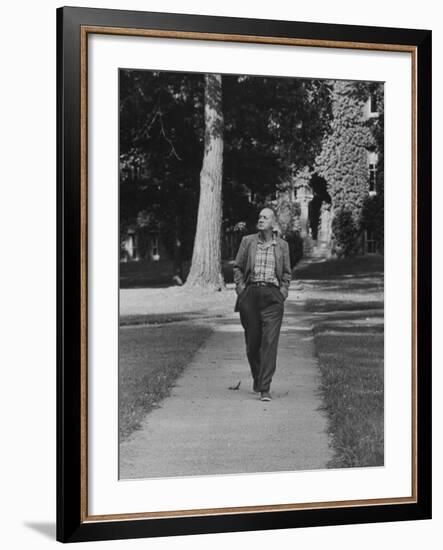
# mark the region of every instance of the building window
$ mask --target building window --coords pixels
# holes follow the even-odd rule
[[[139,261],[137,237],[133,231],[129,231],[124,243],[124,248],[125,252],[124,261]]]
[[[372,93],[367,100],[365,106],[365,114],[366,118],[375,118],[379,116],[378,107],[378,99],[375,93]]]
[[[373,114],[378,113],[378,104],[377,97],[375,93],[371,93],[370,98],[370,113]]]
[[[374,232],[373,230],[366,230],[366,253],[370,254],[374,254],[377,252],[376,248],[376,244]]]
[[[151,238],[151,258],[153,261],[157,261],[160,259],[159,250],[159,237],[157,234],[153,234]]]
[[[249,203],[254,203],[256,198],[255,195],[255,193],[250,189],[248,187],[246,193],[248,200]]]
[[[368,152],[368,170],[369,190],[369,194],[372,196],[376,194],[376,189],[377,169],[378,157],[377,153],[373,152]]]
[[[276,201],[278,198],[278,191],[277,189],[273,189],[267,196],[266,199],[270,202]]]
[[[375,189],[376,183],[376,164],[370,162],[369,167],[369,192],[372,193],[376,193],[376,187]]]

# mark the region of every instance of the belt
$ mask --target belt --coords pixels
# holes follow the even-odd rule
[[[279,288],[274,283],[259,281],[255,282],[251,282],[250,285],[262,287],[272,287]]]

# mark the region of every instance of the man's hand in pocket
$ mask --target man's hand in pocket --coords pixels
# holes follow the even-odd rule
[[[286,287],[282,286],[281,288],[280,286],[280,291],[284,298],[284,300],[286,300],[288,296],[288,289]]]
[[[239,297],[245,289],[245,284],[243,283],[239,283],[236,287],[236,292]]]

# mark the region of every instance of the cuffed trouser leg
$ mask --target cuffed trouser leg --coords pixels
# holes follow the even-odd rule
[[[255,387],[260,391],[269,391],[272,379],[276,369],[276,361],[279,337],[284,307],[284,299],[277,287],[251,287],[246,290],[247,294],[240,300],[239,309],[241,322],[244,329],[247,355]]]
[[[260,371],[260,358],[261,338],[262,334],[260,313],[254,289],[248,288],[244,292],[248,293],[240,302],[239,307],[240,319],[244,330],[247,356],[255,386],[256,388]]]
[[[278,344],[284,309],[284,300],[278,288],[275,287],[275,291],[273,288],[265,288],[268,292],[268,296],[263,296],[264,305],[260,309],[260,313],[262,330],[260,354],[260,366],[259,383],[260,391],[269,391],[272,379],[276,369],[276,365]],[[269,297],[269,293],[274,294]]]

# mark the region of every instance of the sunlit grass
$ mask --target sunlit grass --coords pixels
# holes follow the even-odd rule
[[[379,466],[384,465],[384,349],[383,258],[377,256],[328,261],[310,265],[296,273],[305,288],[306,309],[313,314],[314,340],[321,373],[321,390],[325,409],[328,415],[328,428],[335,453],[328,466],[333,468]]]
[[[196,352],[211,333],[211,328],[206,326],[170,323],[160,326],[129,327],[120,329],[119,348],[119,426],[120,441],[124,439],[140,426],[140,422],[149,411],[160,405],[161,400],[168,395],[176,380],[190,362]]]
[[[382,466],[384,461],[384,429],[383,334],[331,334],[328,329],[323,329],[320,325],[315,336],[315,344],[322,376],[321,388],[329,418],[329,429],[336,454],[331,461],[330,467]]]

